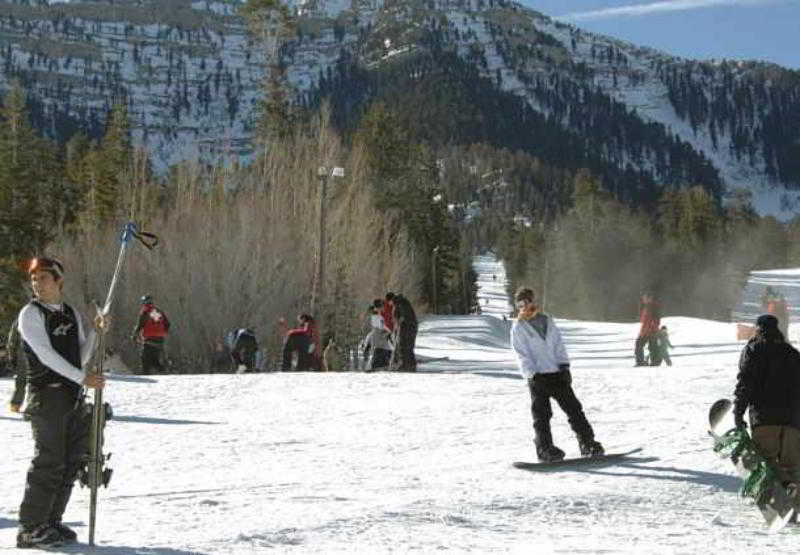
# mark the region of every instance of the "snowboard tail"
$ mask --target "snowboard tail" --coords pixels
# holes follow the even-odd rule
[[[595,465],[614,462],[622,460],[631,455],[642,451],[642,448],[637,448],[626,452],[605,454],[596,456],[586,457],[567,458],[557,461],[552,461],[546,462],[542,461],[536,462],[516,461],[511,464],[516,468],[535,471],[543,471],[565,467]]]

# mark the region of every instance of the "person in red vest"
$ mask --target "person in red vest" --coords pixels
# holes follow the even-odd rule
[[[141,345],[141,374],[162,373],[164,369],[163,362],[163,354],[165,342],[170,325],[169,321],[165,313],[154,305],[152,297],[144,294],[141,298],[141,308],[137,325],[134,329],[132,339]]]
[[[643,366],[647,365],[644,355],[644,346],[647,342],[649,351],[651,355],[655,353],[657,348],[656,341],[657,335],[660,329],[660,307],[652,295],[645,293],[641,296],[639,308],[641,327],[635,345],[635,366]]]

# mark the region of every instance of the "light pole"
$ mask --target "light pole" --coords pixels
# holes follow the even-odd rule
[[[433,310],[434,314],[438,313],[437,278],[437,261],[439,249],[439,246],[435,246],[432,251],[432,281],[433,303]]]
[[[322,315],[321,306],[323,302],[324,288],[325,246],[326,242],[325,231],[325,217],[327,181],[329,177],[344,177],[344,169],[340,167],[335,167],[330,170],[325,166],[320,166],[317,171],[317,175],[319,179],[318,233],[317,256],[317,261],[315,285],[311,301],[311,311],[318,323],[318,329],[321,329],[321,323]]]

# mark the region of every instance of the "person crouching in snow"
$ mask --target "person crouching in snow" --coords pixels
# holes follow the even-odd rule
[[[577,438],[582,456],[598,456],[604,454],[603,446],[595,440],[594,432],[585,415],[581,404],[576,397],[571,385],[570,362],[559,331],[553,318],[539,311],[534,301],[533,289],[523,287],[518,290],[515,296],[518,316],[511,329],[511,346],[518,360],[520,373],[527,381],[531,396],[535,447],[539,460],[545,462],[557,461],[564,458],[565,452],[553,444],[550,422],[552,412],[550,399],[554,398],[568,417],[569,423]]]

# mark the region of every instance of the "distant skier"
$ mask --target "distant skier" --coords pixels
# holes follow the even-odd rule
[[[669,353],[669,349],[673,348],[669,338],[667,326],[661,326],[660,330],[655,335],[655,351],[650,353],[651,362],[651,366],[660,366],[662,362],[666,362],[667,366],[671,366],[672,362]]]
[[[644,347],[647,343],[649,352],[652,353],[656,351],[656,335],[660,327],[660,307],[652,295],[645,293],[641,296],[639,308],[640,316],[640,331],[635,343],[635,366],[643,366],[647,365],[644,355]]]
[[[140,357],[141,363],[141,374],[164,373],[163,361],[165,341],[171,324],[165,313],[154,305],[152,296],[145,295],[140,298],[141,307],[137,324],[132,333],[132,339],[141,345]]]
[[[775,316],[766,314],[757,317],[755,335],[746,344],[741,354],[734,396],[734,419],[737,427],[745,427],[744,414],[748,411],[752,438],[767,458],[777,463],[785,474],[786,481],[800,483],[800,353],[785,341]]]
[[[73,488],[73,484],[88,453],[91,412],[84,403],[81,387],[102,388],[106,385],[104,376],[86,372],[81,368],[88,363],[93,351],[96,337],[95,332],[86,325],[81,315],[63,301],[64,266],[53,258],[33,259],[28,270],[35,298],[22,309],[18,317],[18,328],[27,360],[28,402],[26,412],[30,417],[34,443],[34,456],[27,474],[26,488],[19,512],[18,548],[48,548],[76,540],[77,534],[61,522]],[[95,319],[95,327],[107,330],[108,320],[99,315]]]
[[[553,318],[539,311],[532,289],[523,287],[516,292],[515,299],[519,314],[511,329],[511,346],[517,358],[521,376],[527,380],[532,402],[532,409],[535,447],[540,461],[549,462],[564,459],[565,452],[553,444],[550,422],[552,416],[551,397],[555,400],[568,416],[569,423],[578,440],[581,456],[596,456],[604,454],[603,446],[595,439],[594,432],[584,413],[583,409],[571,386],[570,362],[559,331]]]
[[[385,296],[394,304],[393,316],[397,329],[395,333],[396,338],[394,358],[394,368],[403,372],[416,372],[417,364],[414,351],[418,327],[418,321],[414,310],[409,300],[401,294],[390,293]]]
[[[254,331],[249,328],[240,328],[232,332],[231,345],[231,360],[233,361],[234,371],[238,373],[249,372],[254,372],[256,365],[256,355],[258,348],[258,342]]]

